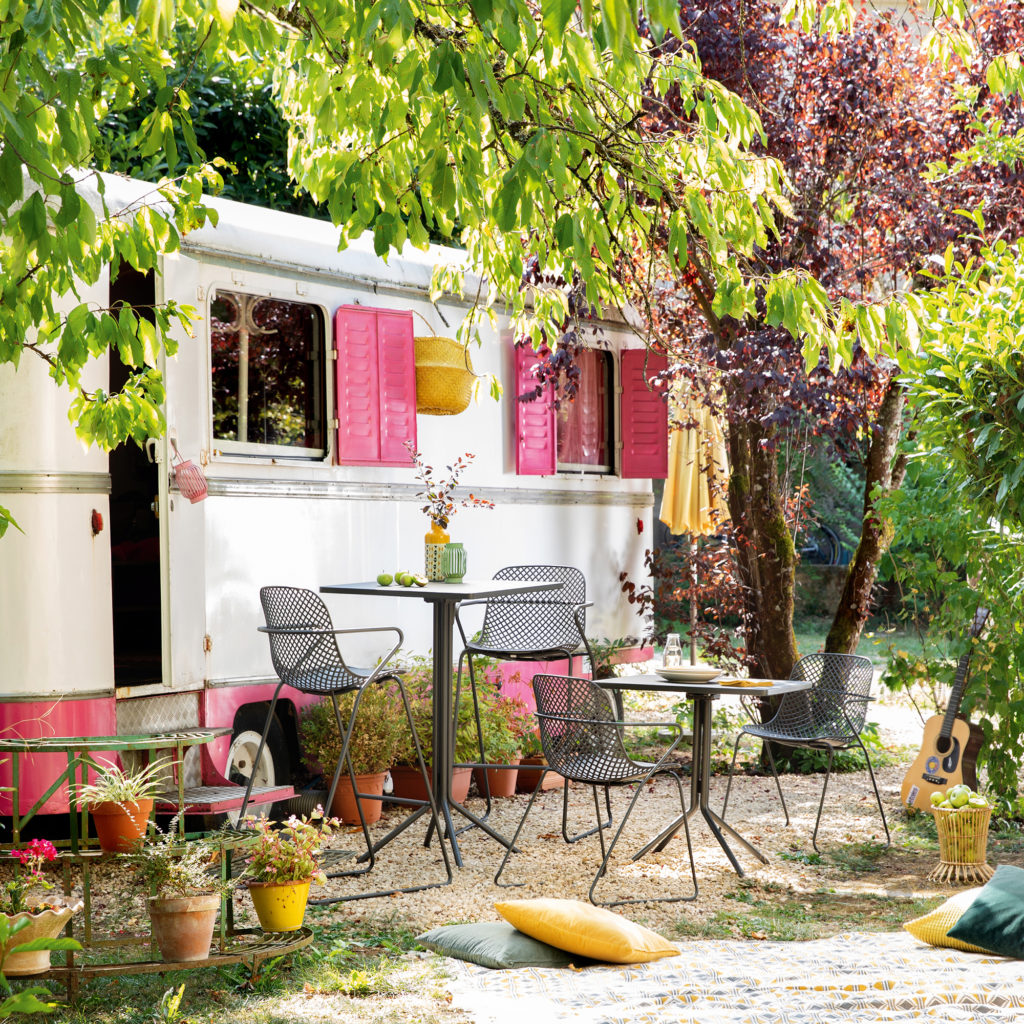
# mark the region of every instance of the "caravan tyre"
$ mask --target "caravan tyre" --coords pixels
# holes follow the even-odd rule
[[[246,784],[254,769],[254,764],[266,718],[266,711],[257,706],[240,709],[235,719],[228,761],[229,780],[240,785]],[[290,770],[284,733],[276,714],[271,722],[264,748],[255,767],[255,786],[270,786],[286,784],[290,781]]]

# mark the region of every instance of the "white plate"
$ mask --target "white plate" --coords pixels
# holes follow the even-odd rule
[[[698,682],[709,681],[722,674],[722,670],[714,666],[685,664],[680,666],[667,667],[663,666],[656,666],[655,670],[657,674],[671,681],[685,681]]]

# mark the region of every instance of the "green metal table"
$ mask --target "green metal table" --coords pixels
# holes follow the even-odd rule
[[[158,754],[169,753],[176,791],[166,795],[176,802],[179,812],[185,809],[185,782],[182,767],[187,749],[231,733],[230,728],[196,728],[144,734],[90,737],[72,737],[60,736],[28,739],[0,738],[0,757],[11,754],[12,800],[12,829],[9,843],[2,844],[1,848],[18,847],[21,831],[65,782],[69,789],[70,851],[77,855],[81,846],[88,845],[88,811],[84,806],[76,809],[75,795],[79,786],[87,785],[89,771],[106,767],[97,761],[94,755],[104,752],[144,752],[153,760]],[[21,755],[56,754],[66,755],[66,765],[49,787],[23,815],[20,806]],[[183,814],[179,819],[179,830],[184,834]]]

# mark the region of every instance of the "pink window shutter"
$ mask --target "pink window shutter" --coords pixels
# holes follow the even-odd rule
[[[339,308],[335,315],[336,377],[335,399],[338,424],[337,437],[337,459],[340,464],[362,465],[378,463],[380,456],[380,418],[377,316],[375,311],[352,306]]]
[[[415,359],[413,333],[413,317],[411,312],[379,311],[377,315],[380,412],[380,465],[411,467],[409,452],[403,444],[407,439],[415,446],[417,442]]]
[[[416,444],[416,403],[412,312],[367,309],[359,306],[343,306],[335,313],[336,381],[337,448],[339,464],[409,466],[409,457],[403,443],[407,438]]]
[[[621,477],[626,478],[665,478],[667,474],[668,421],[667,404],[664,398],[664,388],[648,389],[647,380],[668,367],[666,357],[639,349],[623,351],[621,357],[622,396],[621,400],[622,450]]]
[[[553,400],[550,391],[546,389],[538,399],[528,402],[519,401],[517,396],[535,388],[538,383],[532,369],[537,362],[537,354],[528,346],[515,348],[515,391],[513,397],[515,408],[516,446],[516,470],[519,475],[552,475],[556,469],[555,420]]]

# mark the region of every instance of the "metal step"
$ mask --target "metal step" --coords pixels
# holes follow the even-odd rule
[[[189,814],[212,814],[225,813],[240,809],[245,793],[245,787],[227,784],[218,786],[207,786],[187,787],[184,791],[184,811]],[[261,805],[289,799],[295,795],[293,786],[254,786],[249,801],[250,805]],[[158,810],[175,812],[179,810],[179,797],[177,791],[167,791],[157,796],[155,802]]]

